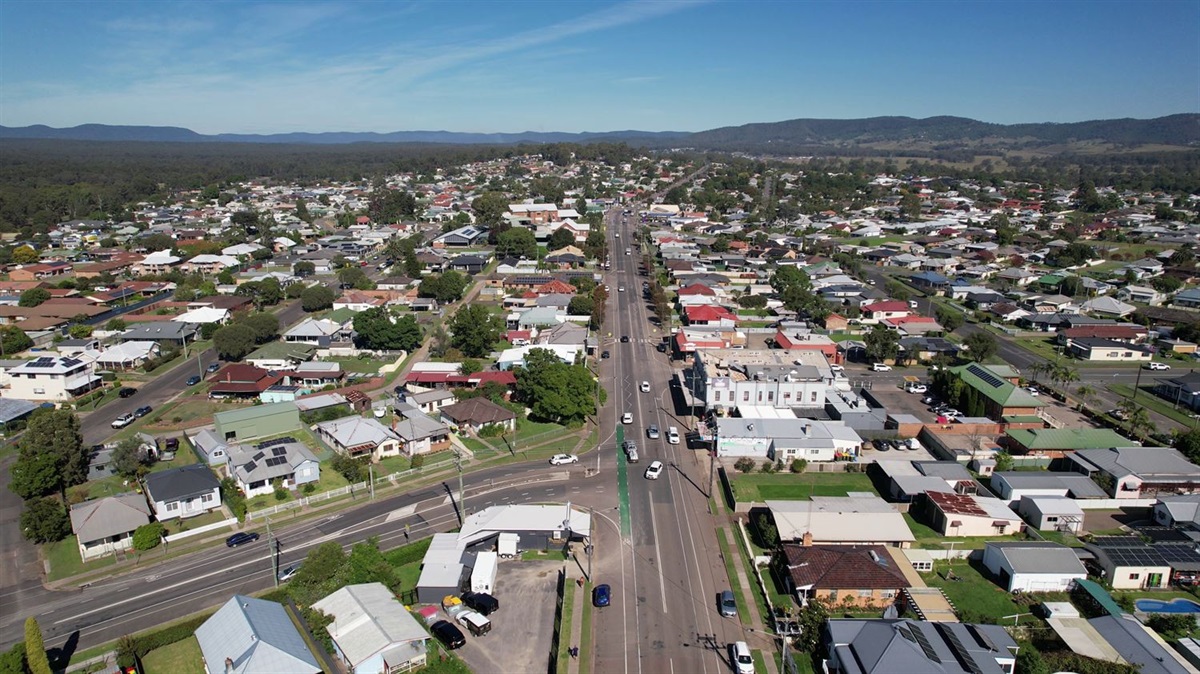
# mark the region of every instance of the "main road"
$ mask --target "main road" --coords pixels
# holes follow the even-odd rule
[[[603,484],[617,488],[621,518],[621,559],[601,565],[594,582],[612,585],[612,604],[596,616],[596,636],[595,672],[716,673],[729,671],[724,645],[745,638],[737,618],[720,618],[716,605],[717,594],[728,586],[706,497],[710,469],[707,455],[666,443],[666,429],[673,425],[685,431],[685,420],[675,417],[670,382],[672,371],[667,359],[656,350],[664,335],[651,325],[638,268],[642,256],[624,250],[632,245],[637,226],[618,211],[608,212],[612,270],[606,278],[610,289],[608,333],[601,347],[613,354],[603,367],[610,376],[608,404],[601,415],[601,428],[622,427],[624,438],[637,443],[640,462],[628,463],[612,435],[602,434],[600,452],[615,456],[616,469]],[[666,467],[658,480],[643,478],[644,469],[655,459]],[[711,635],[721,648],[709,651],[700,635]],[[660,439],[648,439],[646,430],[652,423],[660,429]],[[632,414],[632,424],[621,424],[621,415]],[[649,384],[650,392],[640,391],[643,380]]]

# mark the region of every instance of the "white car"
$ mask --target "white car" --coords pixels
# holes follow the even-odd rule
[[[1171,366],[1164,363],[1151,361],[1146,364],[1146,367],[1151,370],[1170,370]]]
[[[133,422],[135,418],[134,414],[130,413],[126,413],[118,417],[111,423],[111,427],[115,429],[123,428]]]
[[[557,454],[550,458],[549,463],[554,466],[576,463],[580,460],[576,455],[568,454]]]
[[[888,372],[892,370],[892,367],[883,363],[877,363],[872,363],[872,371],[877,372]]]
[[[1040,391],[1035,387],[1030,386],[1025,389],[1031,396],[1036,397],[1040,396]]]
[[[619,286],[618,291],[621,292],[625,292],[625,287],[623,286]]]
[[[939,413],[939,415],[948,419],[955,419],[963,416],[961,412],[955,409],[951,408],[943,411]]]
[[[661,461],[654,460],[647,468],[644,474],[645,479],[657,480],[663,471],[664,466]]]
[[[910,383],[906,384],[904,390],[909,393],[922,394],[927,393],[927,386],[923,384],[918,384]]]
[[[750,649],[747,643],[743,641],[739,641],[730,646],[731,658],[735,666],[735,670],[737,674],[755,674],[754,664]]]
[[[650,385],[648,381],[641,381],[640,388],[641,392],[646,393],[650,392]]]
[[[622,417],[622,424],[633,424],[633,416],[631,412],[625,412]]]

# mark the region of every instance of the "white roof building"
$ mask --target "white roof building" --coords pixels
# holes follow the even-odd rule
[[[902,514],[879,496],[864,493],[838,497],[815,496],[806,501],[789,501],[767,500],[766,504],[774,518],[781,541],[802,541],[809,537],[812,543],[842,545],[881,544],[896,547],[907,547],[916,540]]]
[[[194,309],[172,318],[171,321],[193,324],[223,323],[229,319],[229,310],[212,307],[202,307]]]
[[[313,608],[333,617],[333,622],[325,627],[334,641],[337,653],[353,672],[370,672],[393,671],[398,667],[418,667],[427,659],[425,641],[430,635],[383,584],[377,582],[345,586],[313,604]]]

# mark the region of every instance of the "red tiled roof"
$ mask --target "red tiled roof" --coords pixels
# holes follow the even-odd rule
[[[908,311],[910,307],[907,302],[895,300],[887,300],[866,305],[862,307],[862,311],[867,312],[887,312]]]
[[[897,566],[883,545],[867,546],[806,546],[795,544],[783,544],[783,550],[791,577],[796,587],[811,587],[816,590],[869,589],[894,590],[911,586]]]
[[[578,290],[573,286],[560,280],[554,279],[534,289],[536,293],[543,295],[550,294],[573,294]]]
[[[736,316],[723,307],[707,305],[685,307],[685,312],[689,322],[721,320],[724,319],[737,320]]]
[[[692,295],[716,296],[716,291],[701,283],[696,283],[680,289],[676,294],[680,296],[694,296]]]

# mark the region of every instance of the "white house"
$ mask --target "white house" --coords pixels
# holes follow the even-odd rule
[[[721,457],[749,457],[757,459],[771,459],[788,463],[796,458],[814,462],[857,457],[864,441],[852,428],[841,422],[791,418],[716,418],[717,455]]]
[[[219,324],[223,324],[227,322],[230,314],[229,310],[215,307],[199,307],[184,313],[171,319],[173,321],[198,325],[212,323]]]
[[[774,350],[769,352],[719,350],[706,352],[697,350],[684,384],[688,394],[704,402],[705,408],[726,416],[741,407],[760,406],[788,409],[795,407],[822,408],[825,403],[827,390],[832,381],[824,376],[825,359],[820,352]]]
[[[997,578],[1000,585],[1009,592],[1056,592],[1067,591],[1075,579],[1087,579],[1087,571],[1073,549],[1056,543],[1024,542],[990,542],[986,544],[983,557],[983,565]]]
[[[1039,530],[1064,531],[1076,534],[1082,529],[1084,512],[1075,500],[1061,496],[1023,496],[1018,504],[1018,513],[1033,527]]]
[[[149,522],[149,508],[142,494],[126,493],[77,504],[71,507],[70,516],[72,530],[76,535],[81,557],[84,561],[131,548],[133,531]]]
[[[148,499],[153,505],[156,518],[160,521],[177,518],[186,518],[203,514],[220,507],[220,484],[217,478],[208,467],[201,464],[194,464],[151,474],[146,476],[144,483]]]
[[[228,470],[246,497],[272,493],[277,480],[283,488],[294,490],[305,484],[318,482],[320,475],[319,459],[305,446],[294,441],[265,447],[233,445],[228,447]]]
[[[400,455],[401,438],[391,429],[372,418],[352,416],[319,423],[317,427],[318,435],[327,440],[335,450],[340,451],[352,457],[370,456],[374,462],[384,457]]]
[[[427,657],[426,644],[429,634],[405,607],[383,584],[377,582],[345,586],[313,604],[313,608],[333,617],[333,622],[326,627],[334,643],[335,654],[353,674],[375,674],[407,671],[424,666]]]
[[[506,349],[502,352],[497,360],[497,367],[501,370],[509,370],[515,367],[523,366],[530,351],[534,349],[542,349],[552,351],[563,363],[571,364],[575,363],[578,356],[583,350],[583,346],[563,344],[540,344]]]
[[[0,391],[1,397],[35,401],[65,402],[94,389],[101,385],[101,378],[94,373],[92,363],[77,358],[43,356],[8,369],[9,384],[7,388]]]

